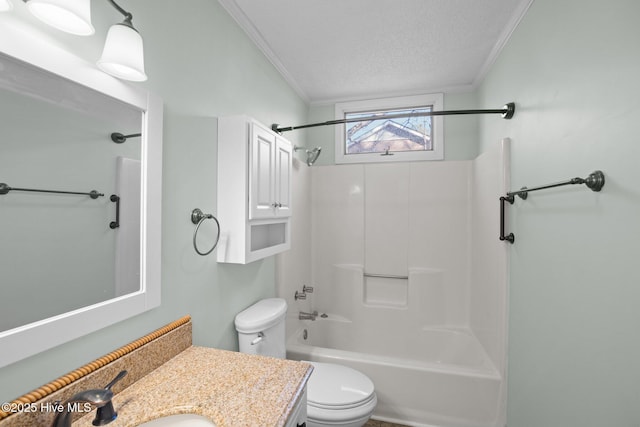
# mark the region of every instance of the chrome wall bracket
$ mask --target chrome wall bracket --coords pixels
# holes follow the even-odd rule
[[[115,229],[119,227],[120,225],[120,197],[114,194],[113,193],[110,197],[110,201],[116,203],[116,217],[115,221],[110,222],[109,226],[111,229]]]
[[[502,241],[506,241],[512,244],[515,242],[515,237],[513,233],[509,233],[508,235],[505,235],[505,203],[513,204],[515,200],[514,195],[509,195],[505,197],[505,196],[500,197],[500,234],[499,239]]]

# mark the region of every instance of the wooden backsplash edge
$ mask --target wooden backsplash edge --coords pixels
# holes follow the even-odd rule
[[[70,372],[10,402],[17,405],[33,403],[47,396],[101,368],[130,353],[137,349],[190,322],[192,317],[187,315],[134,341],[73,371]],[[16,412],[5,412],[0,409],[0,420],[8,417]]]

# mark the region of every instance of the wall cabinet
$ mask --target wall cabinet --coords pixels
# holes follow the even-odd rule
[[[290,249],[291,185],[292,151],[291,143],[264,125],[247,116],[231,116],[218,118],[218,175],[217,208],[221,229],[221,236],[217,251],[217,262],[245,264]]]

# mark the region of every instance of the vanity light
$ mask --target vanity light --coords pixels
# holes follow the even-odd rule
[[[94,34],[95,30],[91,23],[90,0],[24,0],[28,8],[32,14],[42,21],[62,31],[77,35],[81,35],[86,36]]]
[[[112,0],[106,0],[126,18],[122,22],[111,26],[107,35],[101,58],[97,61],[97,65],[102,71],[121,79],[133,81],[143,81],[147,80],[144,68],[144,55],[142,38],[132,23],[132,14],[124,10]],[[23,0],[33,15],[49,25],[66,32],[78,35],[90,35],[96,33],[91,23],[90,0]],[[12,9],[11,0],[0,0],[0,11]]]
[[[113,25],[109,29],[101,58],[97,62],[98,67],[103,71],[116,77],[127,80],[136,81],[146,81],[147,77],[144,70],[144,65],[143,42],[140,35],[131,23],[130,13],[122,23]]]
[[[103,71],[109,74],[122,79],[134,81],[146,81],[147,77],[144,70],[144,61],[143,42],[142,38],[136,29],[132,26],[132,14],[126,11],[119,6],[112,0],[108,0],[125,18],[123,22],[111,26],[108,32],[101,58],[97,62],[98,67]]]
[[[13,7],[11,0],[0,0],[0,12],[3,12],[11,10]]]

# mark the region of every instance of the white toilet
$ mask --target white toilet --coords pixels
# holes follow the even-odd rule
[[[326,363],[310,362],[314,369],[307,386],[307,427],[337,426],[342,427],[362,427],[373,413],[377,400],[372,381],[362,373],[349,367]],[[287,307],[286,300],[279,298],[270,298],[259,301],[237,315],[235,319],[235,325],[238,332],[240,352],[282,358],[286,357],[285,340],[285,318]]]

